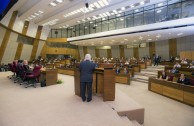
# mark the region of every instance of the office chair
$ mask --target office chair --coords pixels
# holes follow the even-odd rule
[[[26,75],[26,78],[28,82],[28,85],[24,88],[27,88],[31,86],[35,86],[33,87],[36,88],[36,82],[40,81],[39,80],[41,66],[35,66],[33,70],[32,74]],[[31,83],[30,84],[30,82],[31,82]]]

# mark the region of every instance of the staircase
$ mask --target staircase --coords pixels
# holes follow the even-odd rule
[[[132,120],[132,121],[127,118],[129,117],[125,116],[120,116],[123,121],[126,125],[127,126],[144,126],[140,124],[135,120]]]
[[[132,79],[132,81],[135,81],[144,83],[148,83],[149,76],[150,77],[157,77],[158,70],[159,71],[164,70],[164,66],[159,66],[161,65],[157,66],[147,66],[147,69],[141,69],[141,71],[139,74],[137,71]]]

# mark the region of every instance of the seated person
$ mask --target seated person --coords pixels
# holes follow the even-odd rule
[[[116,74],[119,74],[120,73],[120,69],[118,65],[116,68]]]
[[[184,76],[186,75],[182,74],[181,74],[177,81],[177,83],[186,84],[184,85],[189,85],[189,79]]]
[[[191,65],[186,68],[194,68],[194,66],[191,62],[190,64]]]
[[[126,67],[124,67],[123,73],[126,74],[128,74],[129,73]]]
[[[167,79],[167,76],[165,72],[166,71],[162,71],[162,75],[161,73],[160,79]]]
[[[28,61],[26,60],[23,61],[23,66],[26,73],[32,73],[32,71],[29,66],[28,63]]]
[[[128,65],[130,63],[127,61],[124,63]]]
[[[177,61],[176,64],[173,66],[176,68],[180,68],[181,66]]]
[[[173,67],[173,69],[169,72],[172,73],[179,73],[179,69],[178,71],[177,67]]]
[[[181,61],[182,64],[187,64],[187,62],[188,64],[187,59],[184,59],[182,60]]]

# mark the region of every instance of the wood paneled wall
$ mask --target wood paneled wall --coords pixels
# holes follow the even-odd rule
[[[15,59],[20,59],[23,48],[23,43],[18,43],[18,45],[15,56]],[[29,25],[29,21],[25,21],[22,31],[22,34],[25,35],[26,35]]]
[[[36,58],[36,54],[38,49],[39,41],[41,34],[43,26],[38,26],[37,32],[36,35],[36,39],[34,41],[31,55],[30,59],[31,61],[35,59]]]
[[[84,57],[88,52],[88,50],[86,46],[83,46]]]
[[[47,54],[70,54],[71,55],[78,60],[80,60],[80,57],[78,49],[64,48],[58,48],[50,47],[45,44],[43,48],[41,53],[41,57],[45,58]]]
[[[134,49],[133,47],[133,51],[134,57],[138,59],[139,57],[139,48],[135,47]]]
[[[177,55],[177,39],[171,39],[168,41],[169,45],[169,56],[171,56],[176,57]]]
[[[154,56],[152,55],[155,54],[156,50],[155,46],[155,42],[149,42],[149,53],[150,57]]]
[[[111,49],[107,49],[107,56],[108,58],[112,58],[112,54]]]

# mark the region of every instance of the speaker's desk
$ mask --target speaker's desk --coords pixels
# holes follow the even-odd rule
[[[99,68],[95,69],[95,70],[93,74],[93,89],[93,94],[98,94],[102,95],[103,99],[103,101],[114,101],[115,97],[115,74],[112,68],[113,68],[113,64],[106,64],[99,66],[104,68]],[[79,68],[75,68],[74,82],[75,88],[75,94],[79,96],[80,96],[80,73]]]
[[[58,76],[57,69],[41,69],[40,80],[41,81],[46,80],[46,86],[53,85],[57,83]]]

